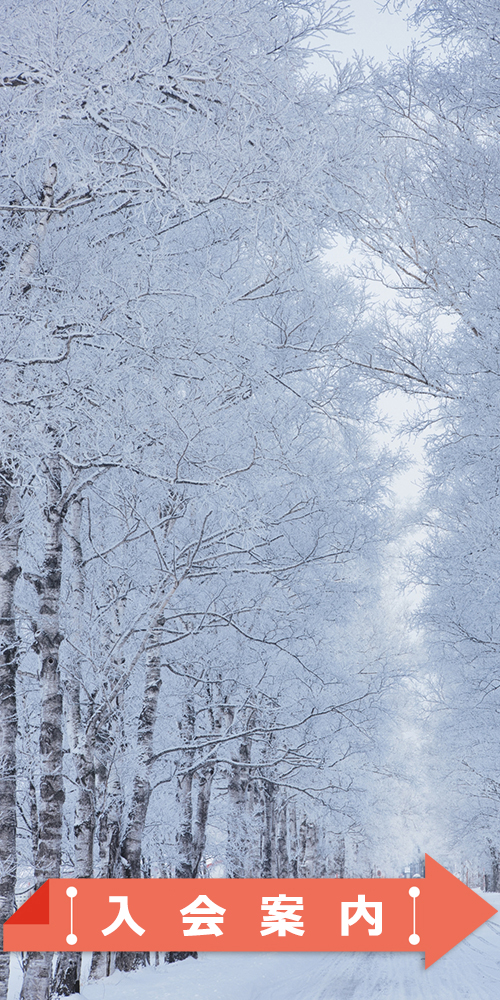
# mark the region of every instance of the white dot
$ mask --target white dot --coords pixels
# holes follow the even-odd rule
[[[73,933],[67,934],[66,941],[68,945],[73,945],[77,943],[77,936]]]
[[[76,887],[72,886],[69,886],[66,890],[66,895],[71,898],[74,898],[77,894],[78,891]]]
[[[414,898],[419,896],[420,894],[420,889],[416,886],[412,886],[409,890],[409,895]]]
[[[409,937],[409,943],[412,945],[416,945],[420,943],[420,938],[418,934],[412,933]]]

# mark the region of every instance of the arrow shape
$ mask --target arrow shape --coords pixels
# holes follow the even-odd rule
[[[123,951],[425,951],[427,968],[498,911],[426,854],[426,878],[420,879],[50,879],[4,924],[4,950],[10,951]]]
[[[455,877],[428,855],[425,854],[425,890],[422,894],[421,913],[422,925],[425,929],[425,950],[426,956],[425,967],[427,968],[491,917],[498,911],[479,895]]]

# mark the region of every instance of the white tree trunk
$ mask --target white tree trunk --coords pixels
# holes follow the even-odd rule
[[[279,878],[286,878],[291,876],[288,853],[287,836],[287,804],[283,797],[280,797],[279,805],[277,805],[278,818],[277,822],[276,839],[276,876]]]
[[[39,260],[40,244],[44,236],[50,215],[50,211],[40,213],[36,227],[33,239],[24,252],[21,259],[19,269],[19,280],[22,293],[28,291],[30,286],[29,280]],[[55,163],[48,163],[45,173],[42,191],[42,205],[49,209],[53,203],[55,185],[57,178],[57,167]]]
[[[16,793],[17,775],[16,752],[17,718],[16,697],[17,639],[14,606],[14,587],[21,570],[18,564],[18,546],[21,530],[21,517],[17,492],[12,480],[12,471],[3,466],[0,471],[0,720],[0,949],[3,947],[3,923],[13,914],[15,907],[16,855]],[[10,954],[0,951],[0,1000],[7,1000]]]
[[[35,882],[38,887],[47,879],[60,877],[64,792],[62,765],[63,709],[59,662],[59,649],[62,637],[59,630],[62,541],[62,517],[60,509],[61,491],[61,474],[58,456],[54,453],[45,459],[46,504],[44,510],[47,526],[47,538],[42,574],[33,579],[39,598],[39,620],[36,640],[41,659],[40,684],[41,692],[39,821],[38,842],[35,860]],[[22,1000],[48,1000],[50,987],[51,955],[46,953],[29,953],[26,960],[22,991]]]
[[[296,805],[293,799],[289,804],[287,810],[287,822],[290,866],[290,877],[298,878],[298,853],[299,849],[298,845]]]
[[[262,783],[264,807],[264,821],[262,841],[261,877],[268,878],[275,877],[276,873],[276,833],[275,810],[276,787],[271,781],[265,780]]]
[[[109,720],[110,730],[104,734],[105,722],[101,723],[98,746],[95,750],[95,762],[96,798],[100,803],[98,828],[99,860],[96,866],[97,877],[108,878],[117,877],[117,869],[119,861],[121,832],[124,803],[122,786],[113,759],[113,752],[119,744],[120,734],[118,724],[111,728],[111,720]],[[110,975],[114,971],[115,953],[95,952],[92,957],[89,979],[99,979]]]
[[[176,795],[179,807],[180,820],[176,838],[178,856],[176,866],[176,877],[192,878],[192,833],[193,811],[192,797],[193,773],[191,766],[194,756],[193,751],[186,751],[182,763],[182,769],[177,778],[177,790]],[[185,701],[182,717],[178,724],[179,731],[186,744],[193,744],[195,715],[193,701],[188,696]]]
[[[216,764],[215,752],[208,751],[208,758],[197,769],[193,764],[195,753],[191,750],[186,750],[181,765],[181,771],[177,780],[177,798],[180,809],[180,822],[177,837],[178,858],[176,872],[177,877],[185,877],[192,878],[197,876],[202,858],[206,840],[206,830],[212,785]],[[179,729],[186,743],[192,745],[195,737],[195,712],[192,697],[188,695],[185,701],[183,715],[179,723]],[[210,707],[209,712],[213,730],[219,734],[223,725],[225,712],[224,707],[218,706],[216,708]]]
[[[206,842],[206,830],[213,778],[215,771],[215,763],[204,767],[196,776],[195,787],[195,802],[193,822],[192,851],[192,869],[195,878],[198,874]]]
[[[246,858],[249,844],[251,839],[248,824],[249,812],[248,808],[249,772],[247,765],[251,760],[251,741],[249,737],[243,737],[232,745],[231,754],[234,760],[234,765],[230,768],[227,782],[228,802],[228,834],[227,855],[228,875],[233,878],[242,878],[246,876]]]
[[[306,878],[321,877],[320,871],[321,867],[319,848],[319,835],[316,823],[304,816],[300,825],[299,836],[300,853],[299,858],[299,877]]]
[[[82,717],[81,694],[81,663],[77,652],[73,649],[65,655],[70,658],[64,686],[65,719],[72,760],[76,775],[77,791],[74,819],[74,878],[91,878],[93,874],[93,843],[95,827],[95,770],[93,756],[87,733],[86,720]],[[70,617],[70,637],[73,645],[81,647],[83,626],[82,615],[84,596],[84,580],[82,562],[81,535],[82,501],[79,496],[71,505],[65,520],[65,535],[70,554],[70,578],[72,607]],[[69,995],[80,991],[81,952],[60,953],[57,962],[53,986],[55,994]]]
[[[120,861],[120,848],[123,824],[124,796],[116,761],[124,744],[122,694],[119,694],[105,712],[99,714],[97,724],[89,726],[87,739],[92,747],[95,772],[95,795],[98,832],[99,856],[94,873],[97,877],[106,878],[122,877],[123,873]],[[107,684],[108,689],[112,691],[122,674],[124,663],[119,644],[121,639],[123,600],[115,604],[114,622],[108,638],[110,648],[118,651],[112,658],[112,668]],[[115,953],[95,952],[92,957],[90,973],[90,979],[100,979],[111,975],[115,967]],[[116,597],[114,589],[111,596]]]
[[[159,695],[161,684],[161,667],[159,655],[155,648],[148,656],[142,707],[138,725],[138,765],[134,780],[132,800],[127,822],[126,834],[121,846],[121,857],[126,863],[126,877],[140,878],[142,874],[141,860],[142,856],[142,845],[151,791],[151,761]],[[116,966],[125,971],[131,970],[141,964],[145,964],[145,952],[125,952],[117,954]],[[154,638],[159,638],[155,633]]]
[[[346,852],[345,837],[339,836],[336,841],[332,854],[331,853],[330,870],[327,877],[346,878]]]
[[[142,707],[138,724],[138,764],[134,782],[131,807],[129,813],[125,837],[122,846],[121,855],[128,864],[127,877],[137,878],[141,877],[141,863],[142,843],[151,790],[151,761],[160,689],[162,683],[160,657],[155,648],[148,656]]]

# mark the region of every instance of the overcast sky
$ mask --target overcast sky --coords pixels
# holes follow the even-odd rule
[[[373,57],[378,61],[385,61],[390,51],[394,54],[402,52],[410,45],[413,39],[418,40],[420,34],[414,30],[408,30],[404,15],[391,13],[381,9],[381,4],[376,0],[350,0],[349,4],[354,14],[351,22],[352,34],[345,36],[336,36],[335,43],[335,48],[341,50],[340,54],[348,58],[354,54],[364,52],[365,56]],[[410,7],[406,7],[405,11],[409,11]]]

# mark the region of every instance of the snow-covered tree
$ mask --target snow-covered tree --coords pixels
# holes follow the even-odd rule
[[[491,736],[498,710],[498,504],[499,346],[498,327],[499,249],[498,62],[498,8],[488,2],[421,2],[413,16],[443,45],[433,56],[418,48],[376,73],[376,87],[367,103],[373,146],[357,212],[350,215],[351,230],[369,255],[371,274],[398,292],[397,303],[390,312],[386,335],[370,348],[365,341],[356,354],[360,372],[388,387],[423,396],[425,403],[418,427],[428,429],[428,473],[426,494],[419,515],[427,536],[413,577],[427,592],[419,616],[429,649],[429,676],[434,676],[434,710],[442,720],[443,789],[452,776],[454,789],[463,791],[450,806],[450,814],[463,842],[483,851],[489,838],[498,850],[498,759]]]
[[[363,302],[344,279],[326,280],[315,258],[352,200],[350,168],[360,154],[352,108],[359,77],[339,74],[337,87],[326,88],[304,75],[309,40],[323,30],[346,25],[341,4],[270,2],[222,4],[123,0],[75,7],[64,0],[35,10],[26,2],[8,4],[3,20],[4,65],[0,95],[3,134],[1,193],[3,273],[2,517],[6,742],[4,910],[12,910],[14,884],[15,669],[18,662],[22,737],[33,752],[29,771],[18,767],[17,790],[26,827],[16,850],[37,883],[66,872],[78,877],[145,874],[160,792],[171,778],[180,816],[175,841],[177,871],[198,872],[215,780],[236,809],[238,765],[252,774],[245,807],[262,840],[255,861],[265,875],[301,857],[301,871],[321,870],[321,814],[305,821],[303,799],[348,792],[340,762],[352,758],[381,686],[380,671],[363,672],[373,653],[354,639],[376,585],[379,511],[388,463],[366,446],[362,425],[371,401],[339,347],[350,335],[365,336]],[[51,957],[34,954],[25,959],[24,1000],[46,1000],[50,987]],[[78,988],[79,958],[61,955],[54,985],[59,993]],[[338,116],[335,144],[324,127]],[[102,956],[94,956],[94,975],[104,971]]]

